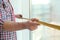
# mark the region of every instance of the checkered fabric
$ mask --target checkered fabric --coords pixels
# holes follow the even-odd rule
[[[0,18],[1,20],[0,21],[0,40],[16,40],[16,32],[14,32],[4,31],[1,25],[3,25],[1,23],[3,23],[3,21],[9,20],[10,21],[14,21],[15,19],[14,18],[13,9],[9,1],[10,0],[0,0]]]

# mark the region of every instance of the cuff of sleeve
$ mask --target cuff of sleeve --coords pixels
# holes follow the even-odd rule
[[[0,26],[2,26],[4,22],[4,21],[0,19]]]
[[[0,19],[0,31],[4,30],[3,29],[3,25],[4,21]]]

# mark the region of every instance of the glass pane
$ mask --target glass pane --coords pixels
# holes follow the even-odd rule
[[[31,10],[32,14],[31,12],[31,18],[37,18],[41,20],[42,21],[46,22],[50,22],[50,7],[51,9],[50,4],[50,0],[32,0],[32,5],[31,3],[32,7],[31,5],[32,10],[31,8],[32,12]],[[39,27],[34,31],[32,31],[32,40],[47,40],[45,38],[47,37],[46,32],[45,34],[46,29],[42,24],[41,26],[37,26]],[[33,15],[34,15],[34,16],[33,17]]]
[[[50,0],[32,0],[32,12],[31,17],[38,17],[40,20],[48,22],[46,21],[50,21],[48,20],[50,17],[49,18],[50,14],[49,16],[50,13]],[[32,16],[33,15],[35,16]]]
[[[32,4],[31,5],[31,18],[37,18],[42,21],[45,22],[56,24],[60,24],[60,20],[59,22],[60,18],[59,20],[60,15],[59,17],[60,11],[59,12],[60,8],[59,10],[60,5],[59,7],[60,1],[60,0],[59,1],[55,0],[31,0]],[[31,32],[31,39],[34,40],[60,40],[60,31],[58,30],[56,30],[52,28],[46,27],[48,26],[40,25],[42,26],[37,26],[39,27],[35,30]]]

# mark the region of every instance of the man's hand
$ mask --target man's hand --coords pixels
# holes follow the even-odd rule
[[[20,14],[15,15],[16,18],[22,18],[22,15]]]
[[[37,23],[39,22],[36,21],[40,21],[38,19],[34,18],[32,19],[31,20],[31,21],[26,22],[27,29],[32,30],[33,30],[37,29],[38,25],[41,25]]]
[[[31,21],[34,22],[39,22],[39,19],[35,18],[32,18]]]
[[[25,23],[26,26],[25,27],[30,30],[34,30],[38,28],[36,27],[41,24],[38,24],[38,22],[39,20],[35,18],[32,18],[31,20]],[[19,15],[15,15],[16,18],[22,18],[22,15],[18,14]]]

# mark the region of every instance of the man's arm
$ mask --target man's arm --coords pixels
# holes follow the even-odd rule
[[[3,30],[13,31],[25,29],[26,28],[24,23],[20,23],[12,21],[5,21],[3,25]]]
[[[4,30],[13,31],[21,30],[24,29],[35,30],[39,24],[36,22],[31,21],[23,22],[18,22],[10,21],[6,21],[2,24],[4,25],[2,26]]]

